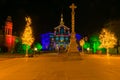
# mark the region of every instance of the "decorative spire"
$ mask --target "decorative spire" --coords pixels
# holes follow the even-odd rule
[[[7,21],[12,21],[12,17],[10,16],[8,16],[7,19]]]
[[[63,14],[61,14],[61,18],[60,25],[64,25],[63,18]]]

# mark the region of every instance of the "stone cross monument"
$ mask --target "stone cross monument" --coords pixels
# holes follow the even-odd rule
[[[74,4],[73,2],[71,6],[69,6],[72,10],[71,15],[72,17],[71,22],[72,26],[71,24],[72,28],[72,33],[75,33],[75,10],[74,12],[75,8],[76,8],[78,7],[74,5]]]
[[[69,7],[72,9],[71,16],[72,17],[71,22],[72,29],[70,39],[70,43],[68,47],[68,52],[66,53],[71,54],[72,52],[73,55],[77,53],[78,54],[79,54],[78,47],[77,49],[78,45],[76,42],[76,39],[75,34],[76,36],[75,29],[75,10],[74,12],[75,8],[76,8],[78,7],[74,5],[76,4],[72,3],[73,4]]]

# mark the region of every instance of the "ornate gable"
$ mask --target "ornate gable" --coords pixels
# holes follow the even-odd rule
[[[63,18],[63,14],[61,14],[61,18],[60,25],[58,25],[58,26],[54,28],[56,30],[62,28],[66,29],[64,30],[69,30],[69,28],[68,27],[64,25]]]

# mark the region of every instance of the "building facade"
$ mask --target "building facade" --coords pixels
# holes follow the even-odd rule
[[[4,27],[4,31],[1,33],[0,38],[0,48],[2,52],[6,51],[4,52],[8,52],[12,51],[15,45],[15,36],[12,35],[13,24],[12,21],[11,16],[8,16],[5,23]],[[5,49],[7,50],[4,50]]]
[[[54,44],[55,50],[60,50],[62,47],[62,49],[66,49],[68,47],[70,40],[70,28],[68,28],[68,27],[64,25],[63,18],[63,14],[61,14],[61,19],[60,24],[56,27],[54,29]]]

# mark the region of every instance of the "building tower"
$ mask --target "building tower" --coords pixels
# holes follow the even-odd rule
[[[14,44],[14,39],[12,35],[13,24],[12,21],[11,16],[8,16],[6,21],[5,24],[5,45],[8,49],[8,51],[12,51],[11,50]]]
[[[71,22],[72,29],[70,39],[70,43],[68,49],[68,54],[72,54],[70,53],[75,54],[77,53],[78,55],[79,52],[77,47],[79,46],[77,45],[75,35],[76,35],[75,30],[75,10],[74,12],[75,8],[76,8],[78,7],[74,5],[74,3],[72,3],[72,5],[68,8],[71,8],[72,9],[71,16],[72,17]]]

